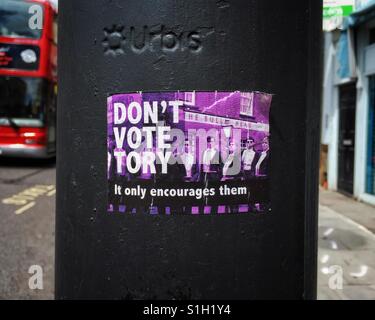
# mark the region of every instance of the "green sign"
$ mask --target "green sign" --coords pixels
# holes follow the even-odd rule
[[[350,15],[354,10],[354,6],[352,5],[346,5],[344,6],[328,7],[324,7],[323,10],[323,18],[340,17],[346,17]]]
[[[326,31],[331,31],[338,28],[341,28],[343,24],[344,18],[349,16],[353,12],[355,7],[354,5],[355,1],[353,0],[323,0],[323,29]]]

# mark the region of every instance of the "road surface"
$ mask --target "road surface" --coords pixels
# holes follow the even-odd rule
[[[0,159],[0,281],[0,299],[48,299],[53,298],[54,274],[53,266],[54,262],[55,187],[55,162],[50,160],[46,161],[36,161],[12,159]],[[42,277],[29,279],[36,274],[35,268],[29,268],[36,265],[41,267]],[[43,287],[43,289],[34,288],[36,283],[38,288]],[[29,282],[33,284],[30,289]]]

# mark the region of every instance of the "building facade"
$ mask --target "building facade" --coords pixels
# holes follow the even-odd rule
[[[322,114],[322,149],[327,151],[326,159],[325,182],[329,189],[339,191],[352,196],[362,201],[375,205],[375,0],[363,0],[355,2],[355,10],[336,28],[325,33],[324,42],[324,68]]]

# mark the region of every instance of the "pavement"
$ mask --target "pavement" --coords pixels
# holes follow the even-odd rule
[[[375,208],[371,206],[361,203],[338,193],[330,191],[321,190],[320,195],[319,218],[319,239],[318,262],[318,299],[327,300],[375,300],[375,236],[372,231],[374,230]]]
[[[347,217],[361,225],[365,226],[370,231],[375,234],[375,207],[366,204],[361,202],[356,201],[340,193],[332,191],[321,189],[320,192],[320,203],[323,207],[327,207]]]
[[[0,160],[0,299],[54,299],[54,252],[55,204],[55,161]],[[318,262],[318,299],[375,299],[375,208],[353,200],[340,194],[322,189],[320,193],[319,245]],[[43,276],[42,290],[30,287],[30,280],[34,275],[35,270],[32,266],[39,266]]]

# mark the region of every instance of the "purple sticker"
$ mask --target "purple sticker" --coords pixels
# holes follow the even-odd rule
[[[216,92],[141,92],[111,95],[108,99],[107,127],[108,167],[108,205],[114,212],[142,214],[161,214],[168,215],[181,214],[204,215],[255,212],[266,212],[270,210],[268,186],[269,180],[268,164],[270,155],[269,142],[269,112],[273,95],[259,92]]]

